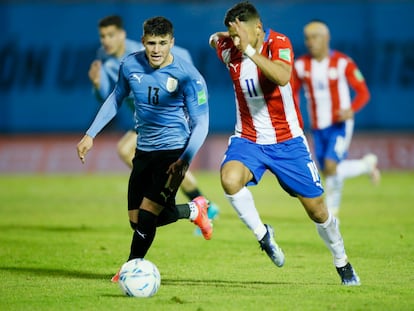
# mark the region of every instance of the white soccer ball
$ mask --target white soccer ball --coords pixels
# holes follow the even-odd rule
[[[138,259],[133,259],[127,262],[121,267],[119,279],[118,283],[123,293],[129,296],[145,298],[146,297],[150,297],[156,294],[160,286],[161,281],[161,277],[158,269],[155,264],[148,260],[141,258],[136,258]]]

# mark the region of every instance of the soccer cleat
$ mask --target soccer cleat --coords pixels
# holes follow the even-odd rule
[[[213,225],[212,221],[216,219],[218,217],[219,211],[219,207],[215,204],[214,203],[209,201],[209,203],[207,211],[207,215],[211,222],[212,227]],[[194,231],[194,235],[199,236],[203,235],[202,234],[200,228],[197,227]]]
[[[275,241],[274,236],[274,231],[272,227],[272,226],[265,224],[267,231],[264,237],[259,242],[260,245],[262,250],[264,250],[269,257],[276,266],[281,267],[284,265],[285,258],[282,250],[277,244]]]
[[[199,196],[194,199],[190,202],[194,203],[198,210],[198,214],[197,216],[192,222],[199,227],[203,236],[206,240],[210,240],[213,232],[213,230],[211,222],[207,214],[208,205],[208,201],[202,196]]]
[[[369,153],[370,154],[366,154],[362,159],[366,164],[369,170],[369,174],[371,181],[374,185],[378,185],[380,183],[381,175],[380,171],[377,166],[378,160],[377,156],[375,154]]]
[[[111,278],[111,282],[116,283],[119,281],[120,274],[120,270]]]
[[[336,267],[336,269],[341,278],[342,284],[342,285],[351,286],[357,286],[361,285],[360,280],[358,276],[354,270],[351,264],[348,262],[345,266],[340,268]]]
[[[208,218],[211,220],[213,220],[217,218],[219,213],[219,207],[215,204],[213,202],[209,202],[208,208],[207,211]]]

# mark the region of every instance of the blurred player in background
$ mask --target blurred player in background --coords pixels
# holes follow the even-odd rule
[[[326,24],[320,21],[312,21],[304,27],[305,44],[308,50],[309,54],[302,56],[295,61],[295,96],[299,99],[299,90],[303,85],[305,92],[312,131],[316,158],[325,178],[326,202],[328,208],[336,216],[340,207],[343,185],[345,179],[365,174],[369,175],[373,183],[378,184],[380,177],[380,173],[377,167],[377,156],[373,154],[367,154],[363,158],[355,160],[346,160],[354,128],[354,114],[364,107],[370,99],[370,94],[362,74],[353,60],[343,53],[330,49],[330,37],[329,30]],[[356,95],[351,99],[351,87]]]
[[[77,146],[78,156],[83,163],[86,155],[93,145],[94,138],[116,115],[125,98],[132,95],[134,100],[134,121],[138,133],[136,150],[128,187],[128,213],[131,226],[134,230],[128,260],[145,257],[155,237],[157,226],[170,224],[182,218],[188,218],[199,227],[205,239],[210,239],[213,231],[210,221],[207,216],[208,201],[201,195],[187,204],[176,205],[175,198],[178,189],[192,160],[205,140],[208,132],[209,123],[208,94],[204,79],[194,66],[171,51],[174,44],[173,26],[170,21],[162,17],[155,17],[144,21],[142,41],[145,49],[131,54],[122,59],[119,69],[119,77],[112,92],[104,102],[86,133]],[[116,282],[120,275],[117,273],[112,280]]]
[[[215,48],[219,58],[227,67],[234,85],[237,114],[237,121],[234,134],[231,138],[221,168],[221,182],[226,196],[240,218],[253,233],[261,246],[276,266],[280,267],[284,265],[285,257],[282,250],[276,243],[272,226],[263,223],[256,208],[253,197],[247,186],[258,184],[265,171],[269,170],[273,173],[284,190],[292,196],[297,197],[302,204],[310,218],[315,222],[318,233],[331,252],[336,269],[344,285],[360,285],[359,278],[347,258],[342,237],[335,217],[327,209],[322,196],[323,190],[316,166],[312,159],[301,125],[301,117],[299,109],[293,98],[291,85],[293,81],[293,51],[289,38],[270,29],[264,29],[259,14],[254,6],[248,2],[240,2],[227,11],[224,21],[228,31],[215,33],[210,38],[210,45]]]
[[[97,59],[93,61],[88,72],[89,78],[93,85],[93,91],[98,101],[102,103],[109,95],[112,91],[118,79],[118,73],[121,60],[128,55],[134,52],[145,49],[142,44],[127,38],[127,35],[123,25],[123,19],[119,16],[113,15],[102,18],[98,24],[98,28],[101,45],[97,52]],[[132,168],[132,160],[134,156],[137,142],[137,135],[135,130],[131,129],[124,134],[117,144],[117,150],[122,161]],[[203,195],[197,185],[196,179],[188,170],[181,185],[181,189],[185,196],[191,200]],[[177,46],[173,46],[172,53],[193,64],[191,56],[188,50]],[[210,201],[208,211],[208,217],[212,220],[216,218],[219,212],[218,206]],[[134,100],[132,96],[126,98],[126,103],[133,112],[134,106]],[[200,232],[197,228],[195,233],[200,234]]]

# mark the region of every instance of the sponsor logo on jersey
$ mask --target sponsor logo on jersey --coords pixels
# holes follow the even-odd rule
[[[198,100],[198,105],[202,105],[206,103],[207,103],[207,96],[205,91],[203,90],[197,92]]]
[[[279,58],[285,60],[289,62],[291,62],[291,58],[290,49],[288,48],[284,49],[279,49]]]
[[[140,75],[134,74],[131,76],[139,82],[137,83],[141,83],[141,79],[143,78],[143,75]]]
[[[354,71],[354,75],[358,81],[364,81],[364,78],[362,74],[359,69],[355,69]]]
[[[229,63],[229,66],[235,71],[233,72],[237,72],[237,67],[240,65],[238,64]]]

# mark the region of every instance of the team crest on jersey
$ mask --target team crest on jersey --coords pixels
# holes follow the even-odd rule
[[[178,80],[174,78],[170,77],[169,76],[166,83],[166,87],[169,92],[174,92],[177,88],[178,84]]]
[[[338,79],[338,73],[336,68],[329,68],[328,73],[328,75],[329,79],[334,80]]]

